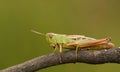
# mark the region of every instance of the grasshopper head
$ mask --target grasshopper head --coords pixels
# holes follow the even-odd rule
[[[57,35],[54,33],[47,33],[46,36],[46,38],[49,43],[53,43],[54,44],[55,43],[55,39],[52,38]]]
[[[58,46],[56,42],[56,39],[54,39],[54,36],[58,35],[54,33],[47,33],[46,36],[46,40],[50,43],[50,47],[55,48]]]

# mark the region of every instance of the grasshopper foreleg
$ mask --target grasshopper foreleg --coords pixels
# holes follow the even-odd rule
[[[56,53],[57,47],[54,48],[54,53]]]

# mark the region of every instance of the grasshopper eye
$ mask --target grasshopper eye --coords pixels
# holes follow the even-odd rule
[[[47,35],[50,39],[51,38],[56,34],[52,33],[47,33]]]

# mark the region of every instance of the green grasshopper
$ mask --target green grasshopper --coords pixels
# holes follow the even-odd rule
[[[62,61],[62,50],[63,48],[70,49],[76,49],[76,61],[78,56],[78,54],[77,56],[78,52],[78,49],[105,49],[114,48],[114,44],[110,42],[111,40],[111,38],[97,39],[89,37],[88,37],[81,35],[69,35],[63,34],[49,33],[43,34],[34,30],[31,31],[37,34],[46,36],[47,41],[49,42],[51,47],[54,48],[54,53],[58,47],[59,48],[60,56],[60,64]]]

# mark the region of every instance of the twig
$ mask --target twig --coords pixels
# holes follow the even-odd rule
[[[71,51],[66,51],[62,53],[62,63],[59,62],[59,53],[52,54],[46,55],[41,56],[25,62],[11,67],[1,70],[0,72],[34,72],[38,70],[53,66],[61,64],[70,63],[75,63],[76,61],[76,59],[75,50],[69,50]],[[120,48],[114,48],[110,49],[106,50],[107,49],[99,50],[79,50],[78,53],[78,58],[77,62],[84,63],[92,64],[96,64],[111,63],[120,63]]]

